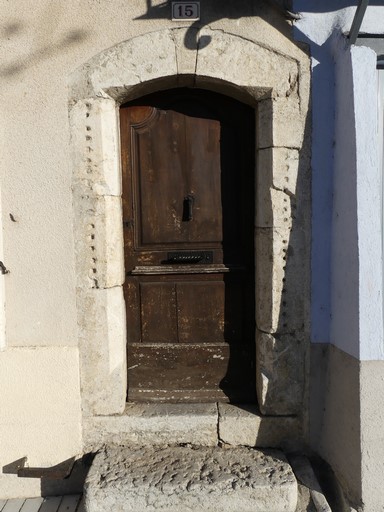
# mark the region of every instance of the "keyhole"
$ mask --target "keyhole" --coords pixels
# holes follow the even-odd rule
[[[194,196],[190,194],[185,197],[184,196],[183,204],[183,208],[182,221],[191,221],[193,218],[193,212]]]

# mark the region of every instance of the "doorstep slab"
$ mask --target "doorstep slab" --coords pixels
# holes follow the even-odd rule
[[[246,446],[262,448],[280,448],[301,438],[300,421],[298,417],[292,416],[262,416],[257,406],[251,405],[237,405],[218,403],[219,419],[219,437],[220,441],[233,446]]]
[[[107,416],[96,416],[84,418],[83,427],[84,442],[86,451],[94,451],[105,445],[111,444],[122,445],[139,444],[137,445],[176,444],[189,443],[204,446],[215,446],[218,442],[218,413],[217,404],[140,404],[128,403],[123,415]]]
[[[295,512],[298,494],[296,479],[283,453],[277,450],[262,451],[250,448],[232,448],[183,446],[131,447],[109,446],[96,455],[86,481],[84,491],[86,512],[104,512],[110,510],[117,512],[151,512],[155,511],[170,512]]]

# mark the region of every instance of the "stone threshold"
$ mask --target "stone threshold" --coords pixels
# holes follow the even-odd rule
[[[300,418],[293,416],[262,416],[255,405],[235,405],[222,403],[198,404],[146,404],[128,403],[123,414],[110,416],[94,416],[84,418],[83,429],[84,447],[87,452],[99,449],[102,445],[158,445],[171,444],[175,445],[186,444],[201,446],[215,446],[219,445],[240,446],[263,448],[284,448],[287,444],[302,439]]]
[[[181,512],[295,512],[298,498],[297,482],[292,470],[283,453],[278,450],[258,450],[242,447],[223,448],[219,447],[161,446],[130,447],[114,446],[107,446],[96,455],[86,481],[84,491],[86,512],[103,512],[110,510],[125,512],[150,511]]]

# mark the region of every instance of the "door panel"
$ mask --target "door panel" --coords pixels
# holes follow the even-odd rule
[[[158,283],[148,282],[140,283],[141,326],[141,341],[144,343],[178,343],[178,335],[177,304],[175,284],[171,282],[162,282]]]
[[[126,281],[124,289],[127,309],[128,369],[128,400],[199,401],[227,400],[250,401],[255,399],[254,322],[254,254],[253,243],[254,217],[253,110],[238,102],[209,91],[178,89],[141,98],[121,108],[121,141],[122,151]]]
[[[213,120],[190,118],[176,112],[154,110],[146,126],[132,126],[134,140],[133,144],[137,151],[134,163],[134,174],[137,178],[136,189],[136,218],[141,220],[138,244],[147,248],[193,242],[218,242],[222,240],[221,216],[215,214],[221,209],[220,168],[220,122]],[[193,201],[193,222],[187,222],[184,215],[185,199],[189,194]],[[197,149],[205,147],[203,152]]]
[[[186,282],[177,284],[178,316],[178,323],[179,341],[186,343],[203,343],[216,342],[221,343],[225,342],[224,336],[225,298],[225,284],[221,281],[197,281],[190,283]]]
[[[203,402],[222,401],[229,401],[237,403],[255,401],[255,394],[251,387],[253,379],[254,371],[249,364],[246,364],[249,353],[246,348],[240,346],[232,349],[229,344],[207,344],[199,345],[165,344],[160,351],[159,346],[135,344],[130,346],[131,367],[138,366],[141,371],[129,371],[129,399],[133,401]]]

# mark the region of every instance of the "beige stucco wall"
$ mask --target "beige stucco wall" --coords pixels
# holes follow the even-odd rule
[[[80,406],[78,352],[77,348],[71,347],[44,348],[12,348],[0,353],[0,384],[1,388],[0,399],[0,468],[27,455],[29,466],[51,466],[81,453]],[[2,498],[9,497],[40,495],[40,479],[26,479],[0,473],[0,494]]]
[[[1,219],[3,227],[3,239],[1,260],[10,272],[0,277],[4,290],[5,312],[5,330],[4,349],[0,354],[1,417],[0,422],[0,465],[7,464],[27,454],[31,465],[52,465],[81,451],[80,389],[78,363],[74,252],[68,109],[68,79],[75,69],[101,51],[141,34],[184,25],[169,21],[167,9],[160,9],[162,2],[152,1],[151,17],[146,17],[147,1],[70,0],[64,4],[54,0],[38,0],[33,6],[25,0],[16,3],[6,2],[2,7],[0,37],[1,165]],[[201,24],[262,43],[264,47],[286,50],[290,28],[277,13],[250,0],[239,3],[235,1],[217,7],[217,1],[203,7]],[[39,494],[39,481],[19,479],[9,476],[0,476],[0,496],[5,497]],[[302,51],[289,43],[290,57],[300,60]]]

